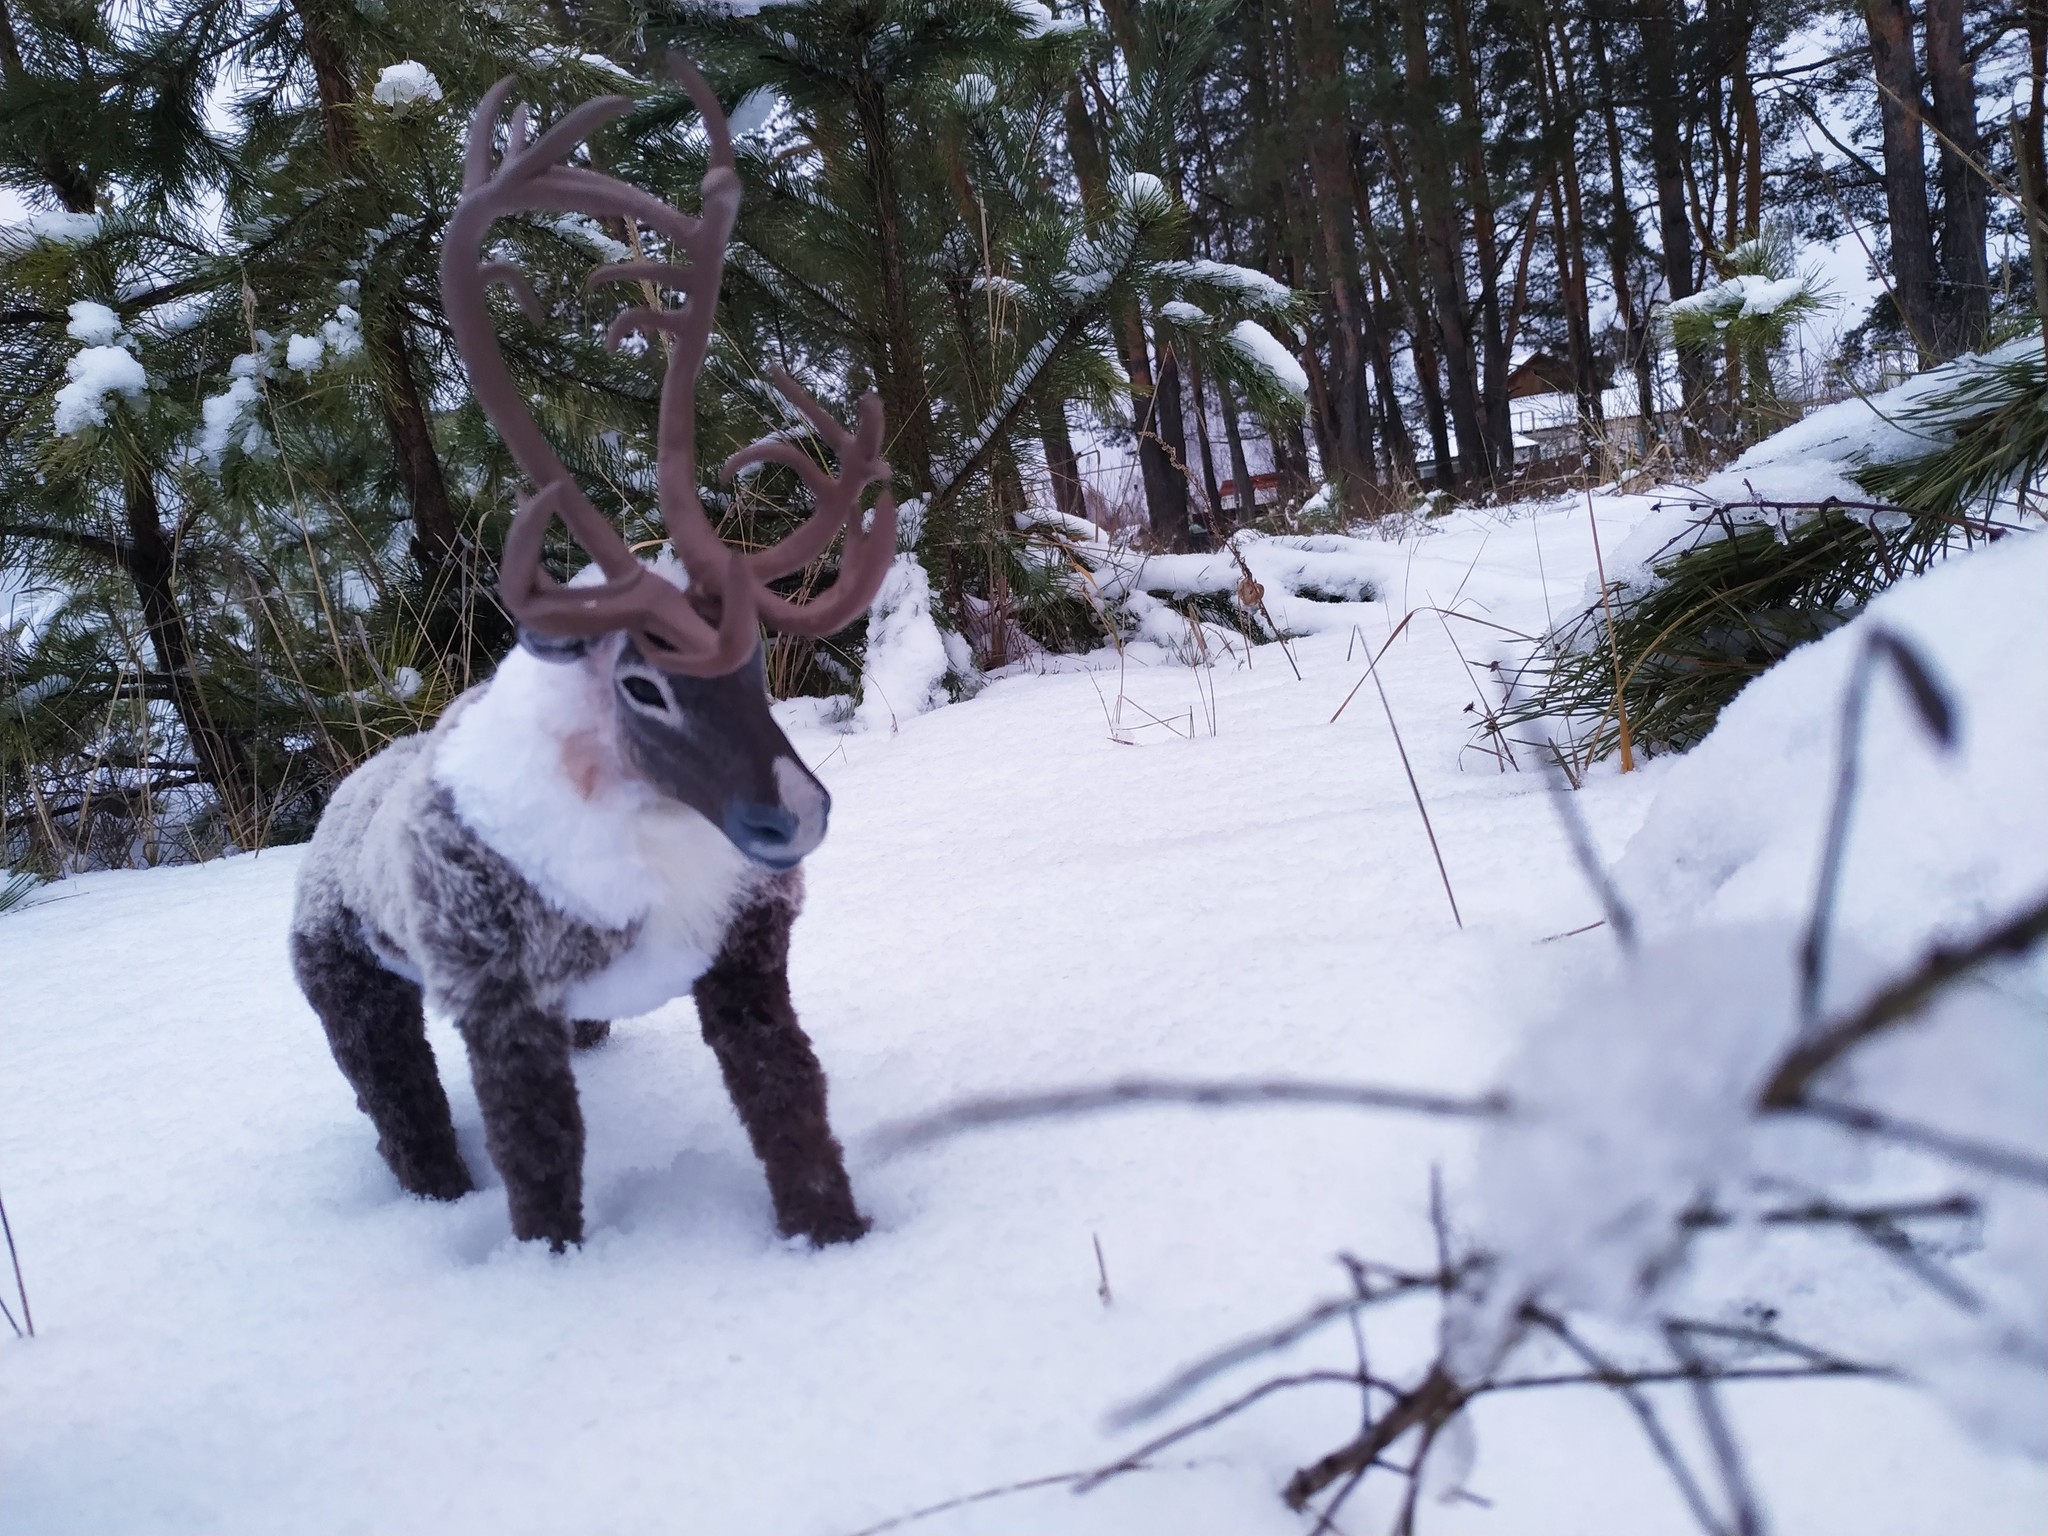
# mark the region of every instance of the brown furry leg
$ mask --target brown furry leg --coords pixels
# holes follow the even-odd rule
[[[414,1195],[443,1200],[457,1199],[475,1187],[457,1148],[449,1106],[425,1032],[420,988],[385,969],[354,935],[334,928],[291,935],[291,954],[297,981],[325,1027],[332,1054],[378,1133],[378,1149],[402,1187]]]
[[[469,1049],[472,1076],[484,1122],[487,1149],[505,1184],[513,1229],[517,1238],[546,1240],[556,1252],[583,1239],[581,1191],[584,1127],[570,1060],[569,1032],[563,1020],[540,1009],[525,994],[511,989],[483,988],[456,1023]]]
[[[779,1227],[785,1236],[804,1235],[819,1244],[857,1240],[870,1225],[855,1206],[840,1147],[827,1118],[825,1077],[791,1003],[786,970],[789,933],[800,897],[800,883],[787,877],[736,919],[714,964],[694,986],[704,1037],[716,1054],[735,1107],[766,1172]]]

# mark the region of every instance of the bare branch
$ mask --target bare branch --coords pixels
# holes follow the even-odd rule
[[[1000,1094],[966,1099],[931,1114],[887,1123],[874,1134],[871,1145],[885,1159],[971,1130],[1031,1120],[1068,1118],[1149,1104],[1174,1104],[1212,1108],[1299,1104],[1396,1111],[1455,1118],[1493,1119],[1510,1112],[1507,1096],[1496,1092],[1469,1097],[1367,1085],[1292,1079],[1221,1080],[1217,1081],[1128,1078],[1100,1085],[1010,1095]]]
[[[1696,1522],[1710,1536],[1723,1536],[1723,1530],[1693,1475],[1664,1428],[1653,1405],[1628,1376],[1584,1342],[1561,1319],[1530,1305],[1523,1308],[1523,1316],[1552,1335],[1599,1376],[1610,1381],[1637,1419],[1654,1452],[1667,1469]]]
[[[1768,1111],[1803,1107],[1810,1084],[1846,1053],[1867,1038],[1914,1016],[1938,990],[1991,960],[2021,955],[2048,937],[2048,894],[2043,895],[1997,926],[1963,945],[1935,945],[1910,973],[1882,989],[1851,1014],[1825,1027],[1787,1054],[1760,1095],[1759,1106]]]
[[[1439,1362],[1412,1391],[1401,1398],[1370,1430],[1291,1476],[1283,1491],[1283,1500],[1296,1512],[1331,1483],[1368,1467],[1409,1429],[1421,1428],[1427,1436],[1462,1408],[1469,1395]]]
[[[2048,1161],[2028,1153],[1984,1143],[1846,1102],[1808,1095],[1795,1106],[1797,1111],[1840,1126],[1927,1151],[1951,1161],[2022,1182],[2048,1186]]]
[[[1377,1292],[1357,1294],[1319,1303],[1287,1324],[1223,1348],[1186,1367],[1154,1391],[1114,1412],[1108,1420],[1112,1428],[1126,1427],[1158,1415],[1214,1377],[1246,1361],[1288,1347],[1332,1321],[1401,1296],[1439,1288],[1441,1276],[1390,1273],[1388,1284]]]

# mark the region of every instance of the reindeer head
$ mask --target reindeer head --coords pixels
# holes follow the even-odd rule
[[[702,113],[711,148],[699,215],[686,215],[653,194],[568,160],[596,129],[630,111],[631,99],[614,95],[583,103],[533,138],[525,105],[513,109],[503,155],[492,154],[499,116],[515,82],[502,79],[482,100],[470,130],[463,197],[448,225],[440,263],[446,313],[476,398],[535,490],[522,497],[504,545],[500,592],[527,649],[546,660],[584,666],[611,694],[626,764],[656,789],[713,820],[745,855],[774,868],[793,866],[823,839],[830,798],[796,756],[768,710],[760,626],[816,637],[842,628],[870,604],[894,555],[896,521],[876,396],[861,399],[856,430],[849,431],[782,369],[769,376],[839,462],[832,475],[794,441],[764,438],[727,460],[720,473],[728,481],[751,464],[777,462],[794,471],[816,504],[812,516],[779,545],[743,552],[724,543],[699,498],[694,393],[711,336],[726,247],[741,195],[726,120],[695,68],[672,56],[669,67]],[[643,564],[581,490],[531,415],[501,352],[486,298],[491,283],[503,283],[537,324],[546,315],[519,269],[484,258],[484,239],[497,218],[530,210],[626,220],[667,247],[664,255],[599,265],[588,284],[640,284],[649,302],[621,310],[606,332],[613,349],[630,333],[668,337],[668,361],[659,404],[656,460],[659,506],[672,545],[689,577],[687,590]],[[601,579],[558,585],[541,566],[545,530],[558,515],[601,573]],[[769,586],[821,556],[844,529],[837,581],[808,600],[783,596]],[[863,526],[860,499],[869,484],[880,486],[871,518]]]

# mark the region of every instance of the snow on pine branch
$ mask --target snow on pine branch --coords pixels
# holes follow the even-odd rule
[[[426,66],[416,61],[408,59],[383,68],[372,90],[372,99],[376,104],[393,108],[403,108],[422,101],[429,103],[440,101],[444,95],[440,83]]]
[[[1276,314],[1290,312],[1299,300],[1297,294],[1285,284],[1263,272],[1239,265],[1205,259],[1194,259],[1162,263],[1160,270],[1163,276],[1203,284],[1227,292],[1240,302]]]
[[[1274,386],[1304,401],[1308,397],[1309,383],[1305,370],[1290,349],[1263,326],[1247,319],[1235,325],[1225,339],[1225,344],[1248,364],[1268,377]]]
[[[61,435],[74,435],[108,423],[108,398],[117,395],[138,399],[149,389],[146,371],[134,351],[135,343],[112,308],[94,301],[77,301],[69,306],[68,334],[89,344],[66,362],[67,383],[55,393],[53,414],[55,431]]]

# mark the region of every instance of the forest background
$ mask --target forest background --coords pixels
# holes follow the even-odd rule
[[[1090,649],[1119,629],[1062,542],[1087,521],[1159,550],[1206,549],[1236,527],[1303,532],[1561,485],[1704,470],[1809,408],[2018,333],[2036,322],[2023,189],[2042,186],[2048,7],[2016,0],[1826,0],[873,0],[726,5],[557,0],[418,6],[371,0],[0,0],[0,181],[17,199],[0,251],[0,855],[33,872],[178,859],[303,837],[338,779],[390,738],[426,726],[511,643],[493,572],[519,478],[468,394],[440,306],[436,255],[460,188],[461,136],[483,91],[507,73],[545,116],[592,95],[627,92],[637,107],[590,150],[601,166],[693,207],[705,139],[659,63],[672,47],[699,61],[734,119],[745,189],[714,350],[697,395],[705,462],[793,423],[765,376],[786,366],[835,408],[871,386],[883,397],[907,541],[957,649],[957,684],[1040,649]],[[585,291],[588,269],[643,243],[637,228],[533,215],[498,231],[545,301],[545,326],[504,314],[508,358],[572,468],[636,539],[655,540],[649,444],[662,354],[601,345],[615,296]],[[863,635],[771,641],[777,694],[857,689]],[[710,497],[734,543],[768,541],[802,511],[796,484],[774,470]],[[1792,343],[1808,317],[1842,306],[1812,256],[1851,238],[1876,299],[1840,314],[1825,356]],[[1531,460],[1510,403],[1535,388],[1568,401],[1569,449]],[[1100,462],[1134,462],[1125,493],[1089,477]]]

